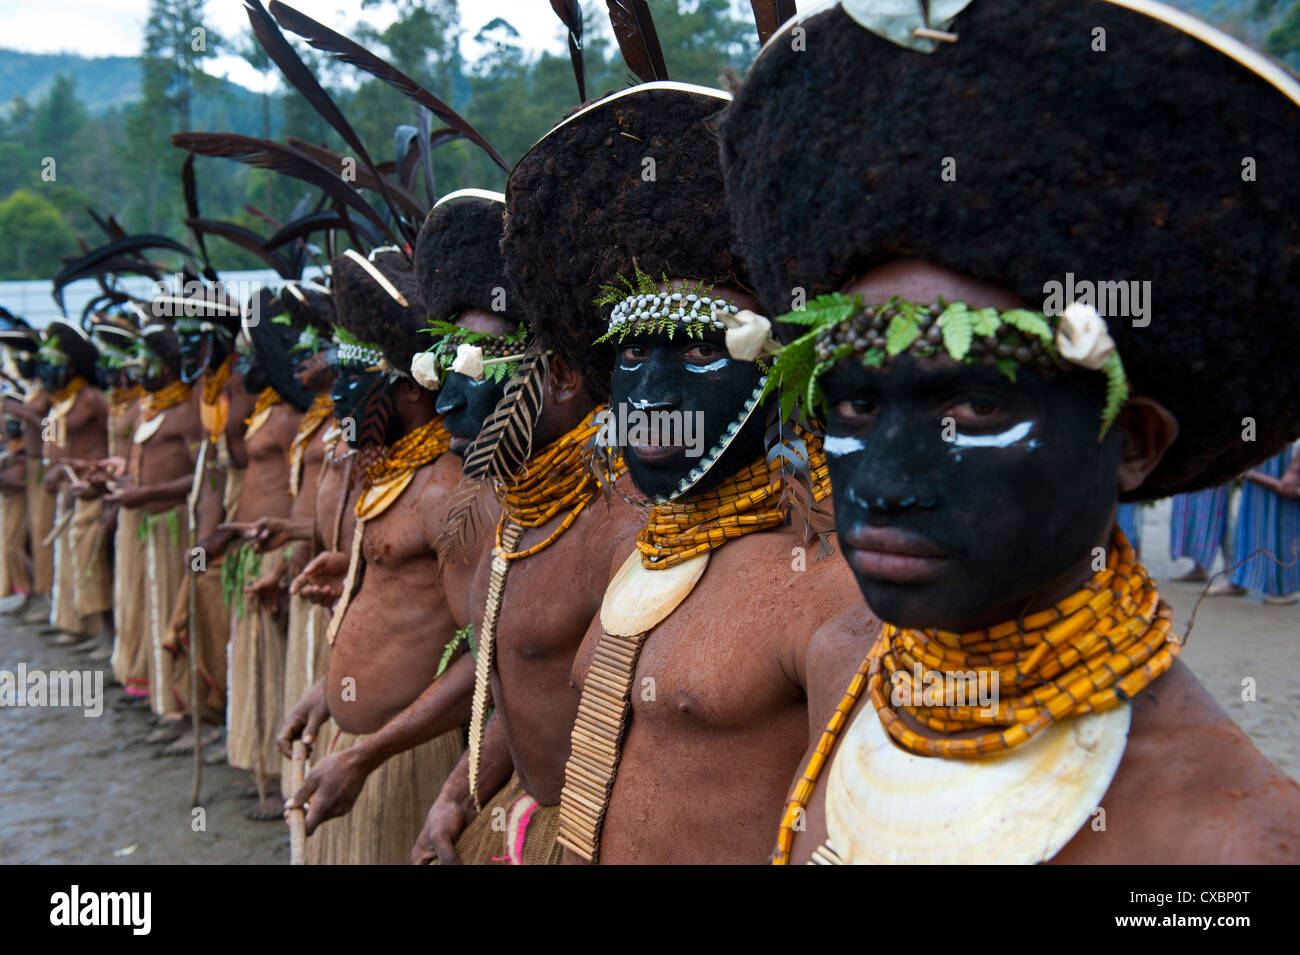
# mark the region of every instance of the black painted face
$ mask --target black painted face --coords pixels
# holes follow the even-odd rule
[[[918,358],[903,354],[883,370],[863,367],[856,357],[846,358],[821,380],[828,407],[826,444],[840,543],[869,605],[881,619],[900,626],[933,627],[959,632],[1018,617],[1035,600],[1076,578],[1087,579],[1095,545],[1104,539],[1113,519],[1118,491],[1117,469],[1123,438],[1114,428],[1100,444],[1097,439],[1102,403],[1101,376],[1069,371],[1047,379],[1023,367],[1013,385],[991,364],[961,364],[947,357]]]
[[[181,360],[181,380],[187,383],[195,382],[205,370],[217,367],[226,355],[226,349],[213,332],[178,332],[177,337]]]
[[[726,352],[724,333],[713,330],[700,339],[652,334],[628,336],[618,348],[611,380],[612,412],[621,430],[618,434],[628,471],[639,492],[650,498],[670,495],[679,489],[680,482],[705,463],[743,412],[763,376],[754,362],[736,360]],[[714,465],[690,489],[697,492],[716,485],[763,454],[765,424],[762,408],[755,410]],[[629,426],[623,428],[624,413]]]
[[[487,378],[475,380],[457,372],[445,371],[436,401],[436,411],[444,417],[444,426],[453,437],[449,445],[450,451],[463,456],[464,451],[478,434],[484,422],[494,409],[504,393],[508,377],[497,383]]]
[[[392,402],[388,399],[387,374],[381,371],[368,369],[352,363],[339,365],[338,372],[330,391],[334,414],[343,428],[343,434],[351,447],[361,447],[375,432],[387,436],[392,416]]]
[[[57,365],[43,359],[38,359],[36,363],[36,375],[47,392],[52,392],[61,390],[66,387],[72,378],[71,366],[67,363]]]
[[[35,358],[29,353],[20,353],[19,357],[15,357],[15,365],[21,377],[25,380],[33,380],[38,377],[38,364]]]
[[[5,431],[7,436],[12,439],[22,437],[22,423],[19,419],[11,418],[6,418],[5,423]]]

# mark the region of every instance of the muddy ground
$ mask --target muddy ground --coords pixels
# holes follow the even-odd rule
[[[206,812],[206,831],[193,831],[190,806],[191,758],[155,758],[157,748],[142,741],[152,727],[147,713],[112,706],[123,694],[111,684],[105,663],[105,711],[99,718],[84,718],[79,710],[46,708],[0,709],[0,863],[288,863],[288,829],[280,822],[249,822],[244,813],[253,806],[250,776],[223,766],[204,766],[201,803]],[[1216,597],[1204,600],[1184,660],[1269,758],[1295,778],[1300,775],[1300,605],[1271,607],[1249,598]],[[1176,567],[1167,559],[1168,504],[1146,511],[1143,558],[1176,611],[1180,633],[1201,589],[1169,581],[1188,567],[1185,562]],[[50,644],[35,628],[0,619],[0,669],[14,671],[22,661],[31,669],[84,669],[84,658]],[[1256,701],[1243,701],[1243,679],[1255,680]]]

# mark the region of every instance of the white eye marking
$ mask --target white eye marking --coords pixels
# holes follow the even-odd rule
[[[855,437],[828,436],[824,438],[823,447],[828,457],[840,457],[866,450],[865,445],[861,440]]]
[[[950,443],[955,447],[966,448],[988,447],[1006,448],[1021,442],[1033,431],[1034,423],[1030,421],[1024,421],[1001,433],[993,435],[969,435],[957,432]],[[1026,447],[1031,451],[1039,446],[1039,442],[1036,438],[1026,442]]]
[[[697,373],[706,373],[719,370],[726,366],[731,359],[724,357],[718,359],[713,362],[706,365],[695,365],[687,364],[687,370]]]

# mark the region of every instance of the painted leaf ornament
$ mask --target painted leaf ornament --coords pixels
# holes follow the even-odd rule
[[[1102,369],[1110,355],[1115,352],[1116,344],[1109,334],[1105,321],[1092,306],[1073,301],[1062,313],[1056,331],[1055,345],[1062,358],[1071,363],[1092,370]]]
[[[440,386],[440,381],[436,356],[433,352],[427,351],[416,354],[412,359],[410,372],[412,376],[417,383],[428,390],[437,390]]]
[[[733,314],[719,311],[718,316],[727,327],[725,334],[725,342],[727,350],[732,357],[744,361],[753,361],[762,353],[770,337],[771,323],[767,318],[749,310],[741,310]]]
[[[484,372],[482,347],[464,343],[457,348],[456,356],[452,364],[452,371],[466,376],[475,380],[481,380]]]

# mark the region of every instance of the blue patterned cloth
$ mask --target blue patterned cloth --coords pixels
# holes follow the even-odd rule
[[[1214,563],[1227,529],[1231,484],[1173,497],[1170,530],[1170,557],[1174,560],[1184,557],[1191,557],[1199,569],[1209,572]]]
[[[1144,515],[1144,509],[1143,505],[1131,503],[1122,503],[1118,505],[1117,522],[1135,552],[1140,555],[1141,551],[1141,534]]]
[[[1232,583],[1245,588],[1252,593],[1278,597],[1300,591],[1300,561],[1292,550],[1300,547],[1300,501],[1282,497],[1251,482],[1245,482],[1233,545],[1234,560],[1241,560],[1263,547],[1278,559],[1273,561],[1267,554],[1258,554],[1243,563],[1231,576]],[[1280,454],[1261,465],[1256,469],[1273,477],[1281,477],[1300,446],[1293,445]],[[1279,561],[1293,564],[1289,567],[1280,566]]]

